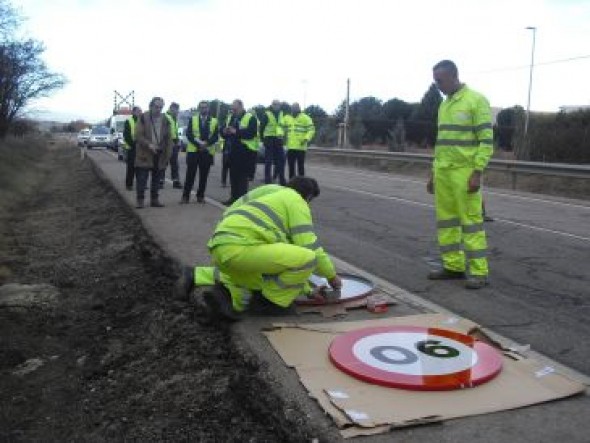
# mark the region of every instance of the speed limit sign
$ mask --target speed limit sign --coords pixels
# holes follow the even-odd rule
[[[385,386],[415,390],[450,390],[471,387],[487,382],[496,376],[502,369],[502,356],[495,348],[468,335],[444,329],[409,326],[383,326],[355,330],[336,337],[331,343],[329,351],[330,359],[336,367],[352,376],[371,383]]]

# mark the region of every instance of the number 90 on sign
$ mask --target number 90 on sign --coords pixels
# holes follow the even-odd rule
[[[349,332],[334,339],[330,347],[330,359],[340,370],[364,381],[385,386],[416,390],[448,390],[475,386],[490,380],[502,370],[502,356],[496,349],[467,335],[443,329],[408,326],[391,326],[367,328]]]

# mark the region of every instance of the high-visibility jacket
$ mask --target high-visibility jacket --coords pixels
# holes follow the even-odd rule
[[[245,145],[249,150],[256,151],[259,149],[259,138],[256,134],[252,139],[239,139],[239,141]],[[244,129],[248,128],[249,123],[251,118],[256,118],[252,113],[246,112],[240,120],[239,125],[239,129],[245,130]],[[232,113],[228,113],[226,120],[226,127],[228,127],[230,123],[232,118]],[[255,132],[258,133],[258,131]]]
[[[302,112],[295,116],[291,115],[285,116],[285,124],[287,128],[287,136],[286,145],[287,149],[302,150],[306,150],[309,143],[315,134],[315,128],[312,118]]]
[[[254,190],[262,195],[238,204],[237,200],[232,207],[224,213],[223,219],[219,223],[212,238],[207,242],[210,250],[221,245],[256,245],[281,243],[292,244],[312,250],[315,254],[317,263],[316,269],[318,274],[329,279],[336,275],[334,265],[319,243],[318,239],[314,232],[311,213],[308,203],[293,189],[286,187],[277,190],[277,185],[266,185]]]
[[[136,125],[136,121],[133,116],[132,116],[128,118],[126,122],[129,124],[129,130],[130,136],[133,142],[135,142],[136,137],[135,130]],[[124,149],[128,150],[132,148],[131,147],[124,138]]]
[[[267,110],[265,113],[267,118],[267,122],[262,135],[262,137],[284,137],[284,115],[282,111],[279,111],[278,118],[277,120],[274,112]]]
[[[200,130],[201,126],[201,113],[196,115],[192,116],[191,126],[192,128],[193,138],[197,140],[201,138],[201,134]],[[218,122],[217,118],[211,116],[209,123],[209,136],[212,136],[215,132],[217,130]],[[187,148],[187,152],[198,152],[198,147],[188,140]],[[214,145],[207,147],[212,156],[215,152],[216,147]]]
[[[434,168],[470,168],[481,171],[485,168],[493,152],[493,134],[490,105],[487,99],[479,93],[464,86],[453,94],[449,96],[441,103],[438,113],[438,131],[435,151]]]
[[[178,123],[176,119],[170,114],[167,112],[164,114],[168,120],[170,124],[170,129],[171,137],[173,141],[178,140]]]

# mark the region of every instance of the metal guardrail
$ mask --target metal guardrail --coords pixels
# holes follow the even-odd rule
[[[590,179],[590,165],[580,165],[516,161],[493,159],[489,163],[487,169],[522,174],[534,174],[554,176],[560,176],[570,178]],[[325,154],[332,156],[344,156],[351,158],[381,159],[385,160],[426,164],[431,164],[434,156],[427,154],[409,153],[346,149],[334,148],[323,148],[314,147],[309,148],[312,153]]]

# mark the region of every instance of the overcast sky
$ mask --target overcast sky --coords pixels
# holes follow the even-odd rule
[[[532,110],[557,111],[561,105],[590,105],[590,0],[458,0],[452,1],[332,0],[12,0],[28,19],[24,26],[26,34],[43,41],[47,48],[45,59],[51,69],[62,73],[70,80],[66,87],[49,98],[34,103],[40,117],[79,118],[94,121],[108,117],[112,109],[114,89],[125,94],[134,89],[137,104],[145,107],[152,96],[161,95],[167,102],[176,101],[185,109],[196,105],[199,100],[219,98],[228,102],[241,97],[247,107],[270,103],[273,98],[305,104],[318,104],[331,113],[345,97],[347,77],[351,79],[351,100],[370,95],[385,100],[396,97],[406,101],[419,101],[432,81],[432,64],[447,57],[458,63],[461,80],[488,96],[492,106],[505,107],[517,104],[526,107],[533,32],[527,26],[537,26],[535,62],[531,106]],[[579,59],[564,62],[552,62],[571,58]]]

